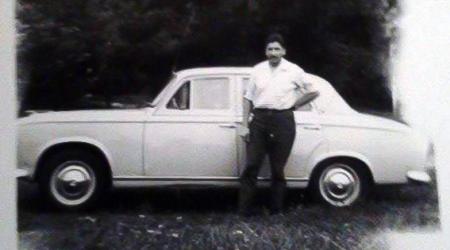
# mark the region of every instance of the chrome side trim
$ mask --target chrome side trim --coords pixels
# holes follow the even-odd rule
[[[192,177],[176,176],[160,176],[156,177],[140,176],[115,176],[112,181],[169,181],[239,181],[239,177],[225,177],[205,176],[196,176]],[[306,178],[286,177],[286,181],[293,181],[306,182],[310,179]],[[268,177],[258,177],[258,181],[269,181],[272,179]]]
[[[352,128],[361,129],[376,130],[397,133],[402,131],[394,129],[389,128],[371,127],[358,125],[346,124],[338,124],[324,123],[319,124],[324,128],[331,127],[335,127]]]
[[[231,187],[240,188],[239,177],[157,177],[135,176],[118,176],[113,179],[113,186],[118,188],[125,187],[129,188],[162,187],[190,186],[193,187],[209,187],[213,186],[220,187]],[[308,183],[308,178],[286,178],[288,188],[306,188]],[[257,187],[270,187],[270,178],[262,177],[264,178],[258,177]]]
[[[119,124],[130,123],[141,124],[145,124],[145,121],[116,121],[109,121],[105,120],[103,121],[34,121],[31,123],[24,124],[24,125],[37,124],[76,124],[74,123],[83,124],[87,124],[85,123],[91,124],[95,123],[95,124],[99,123],[104,124]]]

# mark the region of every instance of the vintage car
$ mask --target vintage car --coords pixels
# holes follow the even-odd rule
[[[36,113],[20,119],[18,123],[19,140],[18,149],[18,162],[22,177],[39,183],[41,190],[54,205],[68,209],[79,209],[89,207],[111,187],[134,185],[210,185],[239,186],[239,177],[245,165],[245,141],[239,136],[242,117],[243,93],[252,68],[218,67],[190,69],[178,72],[148,107],[129,109],[71,111]],[[320,200],[329,205],[339,207],[350,206],[363,199],[375,184],[398,184],[412,182],[429,182],[430,178],[427,169],[432,157],[432,147],[428,140],[403,123],[389,119],[360,113],[352,109],[326,80],[313,75],[308,75],[309,81],[316,90],[320,91],[320,97],[294,111],[297,128],[295,142],[285,170],[288,187],[306,188]],[[264,186],[270,179],[270,173],[266,159],[259,178]]]

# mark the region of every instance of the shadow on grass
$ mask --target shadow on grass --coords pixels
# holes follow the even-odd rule
[[[94,209],[82,213],[93,214],[105,212],[123,214],[133,214],[140,212],[155,214],[188,213],[234,213],[237,207],[239,188],[206,187],[198,188],[179,186],[181,187],[123,188],[116,188],[111,190]],[[413,207],[426,204],[437,209],[438,198],[435,184],[430,186],[422,185],[390,185],[376,186],[366,201],[349,208],[329,208],[321,204],[314,203],[305,189],[288,189],[286,197],[286,207],[288,211],[298,208],[307,209],[328,209],[338,211],[346,210],[355,212],[359,211],[363,213],[368,210],[384,209],[388,207],[394,208]],[[39,213],[56,212],[60,214],[65,212],[56,210],[46,205],[38,192],[36,184],[19,182],[18,200],[19,214],[28,213]],[[269,207],[270,188],[259,188],[254,206],[263,210]]]

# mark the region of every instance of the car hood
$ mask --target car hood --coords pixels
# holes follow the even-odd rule
[[[71,111],[50,111],[42,113],[34,113],[26,117],[18,118],[18,125],[23,125],[41,123],[61,123],[84,122],[143,122],[145,117],[145,113],[151,111],[151,108],[146,108],[142,109],[118,110],[93,110]]]
[[[359,113],[355,112],[356,113],[345,115],[324,115],[321,120],[321,126],[335,126],[350,127],[371,129],[375,129],[392,131],[405,132],[410,132],[412,129],[407,125],[397,121],[390,119],[378,116],[366,114]]]

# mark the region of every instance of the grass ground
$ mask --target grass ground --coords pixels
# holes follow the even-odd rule
[[[188,249],[385,249],[389,247],[383,233],[391,231],[439,231],[440,227],[436,186],[388,186],[378,187],[368,201],[354,207],[343,209],[329,208],[309,202],[301,190],[290,190],[287,199],[288,210],[282,215],[270,216],[265,208],[269,189],[261,189],[258,198],[259,214],[249,218],[242,218],[235,213],[237,190],[213,188],[203,189],[170,188],[132,189],[115,190],[107,200],[93,211],[80,213],[59,212],[45,206],[38,195],[35,184],[21,183],[19,189],[19,229],[20,249]]]

